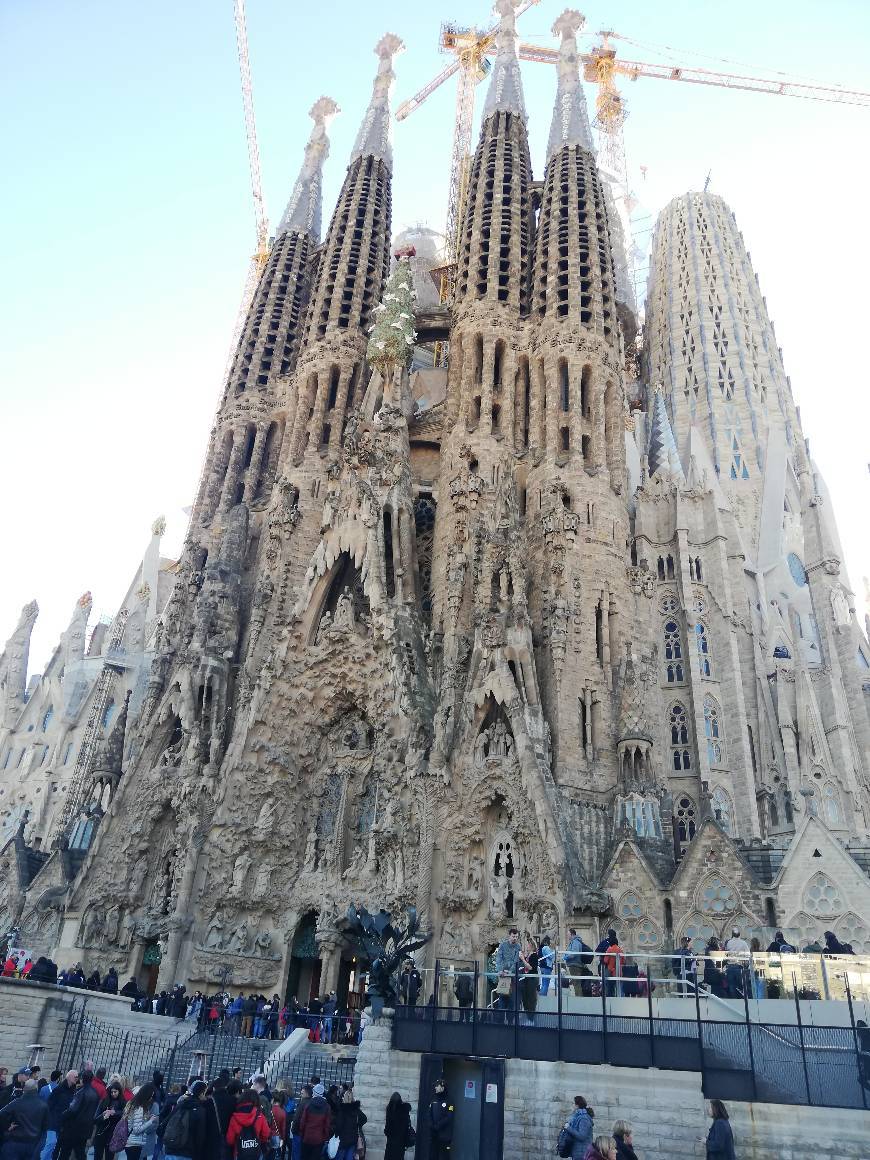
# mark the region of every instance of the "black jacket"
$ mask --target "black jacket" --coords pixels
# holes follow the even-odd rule
[[[452,1142],[454,1112],[445,1092],[431,1101],[430,1106],[430,1119],[433,1138],[443,1143],[448,1143]]]
[[[0,1113],[0,1137],[7,1141],[20,1142],[36,1142],[42,1135],[48,1126],[48,1111],[46,1102],[40,1098],[37,1091],[23,1094],[5,1107]],[[14,1121],[15,1127],[9,1131],[9,1125]]]
[[[410,1104],[403,1102],[399,1105],[388,1104],[385,1119],[384,1133],[386,1141],[384,1160],[404,1160],[405,1154],[405,1148],[411,1126],[410,1115],[411,1109]]]
[[[52,1092],[46,1101],[48,1109],[48,1129],[60,1133],[64,1113],[69,1107],[76,1093],[76,1089],[69,1086],[64,1078]]]
[[[103,993],[118,994],[118,977],[114,969],[110,969],[103,981],[102,989]]]
[[[69,1106],[62,1116],[60,1136],[64,1141],[82,1141],[88,1139],[93,1129],[95,1114],[100,1102],[97,1091],[89,1084],[81,1086],[75,1094]]]
[[[616,1144],[616,1152],[617,1160],[638,1160],[637,1155],[632,1145],[630,1145],[620,1136],[614,1137]]]
[[[111,1139],[111,1135],[120,1119],[127,1103],[123,1098],[113,1099],[107,1095],[99,1104],[96,1112],[94,1125],[95,1135],[107,1141]],[[112,1114],[107,1118],[102,1114],[107,1111]]]
[[[354,1101],[349,1104],[340,1104],[333,1118],[333,1132],[339,1136],[340,1148],[346,1149],[357,1145],[359,1130],[367,1121],[367,1116],[360,1111],[360,1101]]]
[[[215,1089],[210,1098],[206,1100],[203,1106],[205,1114],[205,1155],[210,1158],[220,1158],[224,1153],[222,1148],[226,1143],[226,1135],[229,1125],[230,1118],[236,1106],[235,1098],[227,1092],[226,1085]]]
[[[174,1115],[182,1114],[189,1117],[188,1138],[188,1144],[183,1147],[177,1147],[172,1148],[172,1154],[189,1158],[189,1160],[205,1160],[206,1124],[205,1108],[202,1102],[193,1096],[188,1094],[180,1098],[175,1108]]]

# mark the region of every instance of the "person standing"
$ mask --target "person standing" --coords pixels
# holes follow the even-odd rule
[[[610,937],[609,945],[602,958],[602,980],[606,987],[608,996],[622,997],[622,987],[623,967],[625,959],[625,953],[619,946],[615,931]]]
[[[452,1140],[455,1109],[449,1102],[444,1078],[439,1078],[434,1085],[434,1097],[430,1103],[429,1112],[431,1143],[430,1160],[445,1160],[449,1157]],[[515,930],[510,933],[519,934]]]
[[[575,928],[569,928],[569,942],[563,956],[564,962],[572,979],[572,985],[575,997],[580,997],[583,992],[583,984],[579,981],[584,972],[584,952],[587,956],[592,950],[586,946]]]
[[[551,945],[550,936],[544,936],[541,942],[539,951],[538,966],[540,977],[540,994],[547,995],[555,961],[555,952]]]
[[[459,1008],[459,1013],[460,1022],[467,1022],[471,1020],[471,1012],[474,996],[474,989],[473,982],[474,976],[465,971],[455,973],[453,988]]]
[[[318,1082],[314,1087],[312,1097],[302,1111],[299,1122],[301,1142],[301,1160],[319,1160],[324,1146],[330,1137],[332,1116],[330,1107],[326,1099],[323,1084]]]
[[[127,1160],[141,1160],[144,1151],[149,1142],[149,1136],[153,1139],[159,1122],[158,1109],[154,1099],[154,1083],[146,1083],[136,1090],[123,1115],[128,1122],[128,1138],[125,1150]]]
[[[681,984],[680,993],[684,996],[695,992],[697,981],[697,961],[694,955],[691,936],[686,935],[681,938],[681,944],[673,961],[674,974]]]
[[[333,1133],[339,1137],[338,1160],[355,1160],[357,1153],[357,1145],[362,1127],[367,1121],[367,1117],[361,1110],[360,1102],[354,1099],[352,1088],[344,1092],[337,1110],[333,1118]]]
[[[48,1110],[48,1120],[46,1137],[40,1160],[51,1160],[54,1153],[61,1128],[64,1114],[69,1107],[76,1093],[78,1082],[78,1071],[70,1070],[52,1093],[47,1102]]]
[[[231,1117],[227,1135],[227,1142],[230,1147],[233,1157],[243,1160],[248,1149],[243,1146],[253,1140],[259,1141],[261,1149],[260,1155],[264,1155],[272,1136],[272,1131],[262,1112],[257,1094],[252,1089],[246,1089],[240,1092],[236,1108]]]
[[[391,1096],[386,1108],[384,1133],[387,1142],[385,1147],[384,1160],[404,1160],[405,1151],[411,1139],[412,1126],[410,1118],[411,1108],[410,1104],[403,1101],[399,1092],[395,1091]]]
[[[538,971],[539,957],[537,944],[532,935],[526,931],[525,942],[519,959],[522,976],[520,984],[523,1009],[530,1024],[534,1023],[539,989]]]
[[[29,1160],[37,1154],[37,1149],[45,1134],[48,1121],[48,1111],[46,1102],[39,1098],[37,1080],[27,1079],[20,1097],[6,1105],[0,1113],[0,1137],[4,1141],[0,1150],[0,1160]]]
[[[595,1138],[586,1153],[585,1160],[616,1160],[616,1143],[612,1137],[603,1135]]]
[[[94,1152],[94,1160],[112,1160],[113,1155],[109,1149],[109,1145],[115,1128],[124,1113],[125,1103],[123,1091],[119,1083],[115,1081],[110,1083],[105,1097],[98,1106],[95,1116],[94,1138],[93,1142]]]
[[[733,1136],[726,1107],[719,1099],[711,1099],[709,1109],[709,1113],[712,1119],[706,1142],[706,1154],[707,1160],[735,1160]]]
[[[89,1139],[93,1130],[96,1112],[100,1101],[97,1093],[92,1085],[93,1072],[87,1068],[81,1073],[80,1085],[68,1107],[62,1115],[56,1155],[56,1160],[70,1160],[71,1156],[78,1160],[86,1160]]]
[[[291,1124],[292,1139],[291,1146],[291,1154],[292,1160],[301,1160],[301,1116],[313,1097],[313,1084],[307,1084],[302,1086],[299,1099],[296,1105]]]
[[[633,1135],[631,1123],[624,1120],[617,1120],[613,1127],[612,1133],[616,1146],[616,1160],[639,1160],[633,1146]]]
[[[497,949],[495,967],[500,980],[498,985],[505,988],[506,993],[499,993],[497,1001],[499,1007],[504,1010],[516,1007],[516,997],[514,990],[520,956],[519,933],[517,927],[510,927],[507,939],[501,941]]]
[[[165,1160],[215,1160],[206,1153],[206,1121],[204,1103],[207,1085],[202,1079],[194,1082],[189,1092],[180,1097],[174,1111],[166,1124],[164,1135]]]
[[[583,1160],[592,1141],[594,1111],[588,1107],[587,1102],[583,1096],[574,1096],[574,1110],[570,1118],[563,1127],[571,1141],[571,1150],[570,1155],[573,1160]]]
[[[726,966],[726,989],[728,997],[735,998],[742,998],[744,993],[744,980],[749,959],[750,949],[749,945],[741,936],[739,927],[734,926],[732,930],[731,937],[726,941],[724,949],[729,957]]]

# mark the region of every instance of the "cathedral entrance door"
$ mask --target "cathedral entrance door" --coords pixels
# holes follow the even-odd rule
[[[432,1155],[429,1113],[436,1079],[443,1076],[446,1083],[446,1100],[454,1109],[453,1137],[450,1152],[451,1160],[502,1160],[504,1127],[504,1061],[499,1059],[450,1057],[426,1054],[422,1060],[418,1108],[416,1160],[431,1160]]]

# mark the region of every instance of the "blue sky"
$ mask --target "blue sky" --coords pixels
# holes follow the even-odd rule
[[[0,468],[6,567],[0,571],[0,638],[5,638],[24,602],[36,596],[41,608],[30,667],[42,668],[81,591],[91,588],[97,611],[114,611],[132,577],[156,514],[168,517],[167,552],[180,546],[220,385],[254,234],[231,0],[26,0],[0,0],[0,92],[6,112],[0,250],[0,413],[4,437]],[[710,180],[737,214],[769,304],[811,446],[833,493],[854,588],[870,570],[867,520],[870,407],[862,342],[865,306],[869,110],[640,79],[623,88],[630,105],[625,144],[636,192],[639,241],[647,243],[654,213],[673,196]],[[441,19],[484,25],[490,17],[485,2],[412,5],[394,0],[304,5],[283,0],[248,0],[248,24],[264,185],[271,222],[277,222],[295,176],[310,125],[306,112],[321,93],[339,101],[325,183],[325,216],[330,214],[377,63],[371,49],[384,30],[401,34],[409,48],[397,61],[396,103],[411,95],[446,64],[436,44]],[[638,42],[617,45],[624,58],[678,62],[728,71],[781,71],[869,90],[870,5],[862,0],[662,3],[597,1],[581,6],[590,32],[609,26]],[[454,94],[449,83],[395,130],[394,226],[443,224]],[[523,66],[535,171],[540,175],[555,83],[553,69],[528,63]],[[520,20],[521,38],[551,44],[550,26],[564,5],[543,0]]]

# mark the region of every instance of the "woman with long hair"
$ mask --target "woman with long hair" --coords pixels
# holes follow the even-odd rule
[[[535,938],[527,931],[524,936],[524,940],[519,959],[520,971],[522,975],[520,982],[521,1001],[524,1011],[530,1023],[534,1021],[539,991],[538,969],[539,959],[538,945]]]
[[[712,1119],[706,1142],[706,1154],[707,1160],[735,1160],[732,1130],[730,1124],[727,1110],[723,1102],[717,1099],[710,1099],[709,1104],[709,1113]]]
[[[411,1134],[413,1131],[410,1119],[411,1105],[403,1101],[399,1092],[394,1091],[391,1096],[386,1108],[384,1133],[387,1141],[383,1160],[403,1160],[406,1150],[413,1141]]]
[[[125,1150],[127,1160],[140,1160],[148,1140],[149,1132],[152,1136],[156,1131],[159,1119],[159,1110],[155,1102],[155,1084],[150,1082],[144,1084],[135,1091],[123,1114],[128,1123],[128,1138]]]
[[[610,1136],[603,1135],[595,1138],[587,1150],[584,1160],[616,1160],[616,1141]]]
[[[109,1083],[105,1097],[98,1106],[94,1120],[94,1160],[110,1160],[113,1155],[109,1147],[114,1129],[124,1113],[125,1102],[123,1089],[119,1081],[114,1080]]]

